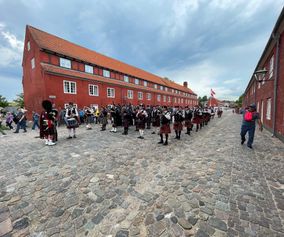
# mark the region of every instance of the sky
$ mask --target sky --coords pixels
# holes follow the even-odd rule
[[[0,0],[0,94],[10,101],[16,98],[16,95],[22,92],[22,61],[25,32],[26,25],[30,25],[75,43],[160,76],[169,78],[181,84],[186,80],[190,88],[199,96],[210,95],[210,88],[214,90],[218,99],[236,100],[244,91],[250,79],[284,5],[284,0],[119,0],[85,0],[81,1],[73,0]]]

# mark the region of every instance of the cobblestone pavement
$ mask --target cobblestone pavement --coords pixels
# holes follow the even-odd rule
[[[54,236],[107,236],[111,237],[142,236],[164,237],[173,236],[195,236],[200,237],[213,236],[217,237],[228,236],[284,236],[284,174],[284,144],[274,138],[266,131],[261,134],[257,131],[253,150],[240,145],[240,132],[241,116],[226,111],[221,119],[216,118],[206,127],[199,132],[195,132],[190,136],[183,134],[180,141],[173,139],[172,133],[168,146],[158,145],[159,137],[146,130],[145,140],[137,139],[138,134],[131,128],[130,135],[124,136],[119,133],[101,132],[97,124],[92,131],[83,127],[79,128],[76,139],[66,140],[67,132],[65,128],[59,128],[59,143],[53,147],[46,147],[41,139],[35,138],[36,132],[14,134],[10,132],[4,137],[0,137],[0,236],[31,236],[35,237]]]

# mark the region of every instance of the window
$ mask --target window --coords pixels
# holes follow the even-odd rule
[[[143,92],[138,92],[138,100],[143,100]]]
[[[163,90],[163,86],[160,86],[160,90]]]
[[[164,102],[168,101],[166,100],[166,96],[164,94],[163,98],[163,102]]]
[[[110,98],[115,98],[115,89],[113,88],[107,88],[107,97]]]
[[[60,58],[60,66],[62,67],[71,69],[71,60],[66,59],[64,58]]]
[[[183,97],[181,100],[181,103],[183,103]]]
[[[168,96],[168,102],[171,102],[171,98],[172,97]]]
[[[177,98],[175,96],[174,101],[174,103],[177,103]]]
[[[35,58],[32,58],[31,61],[31,68],[34,69],[35,67]]]
[[[147,81],[144,81],[144,86],[147,87]]]
[[[168,90],[168,88],[166,86],[165,89],[166,93]]]
[[[138,85],[139,85],[139,79],[135,78],[135,84]]]
[[[161,100],[161,95],[157,95],[157,101],[160,102]]]
[[[273,55],[270,60],[269,73],[269,79],[271,79],[273,75],[274,67],[274,55]]]
[[[172,93],[174,93],[174,89],[172,89]]]
[[[129,77],[125,75],[124,76],[124,82],[130,83],[129,82]]]
[[[151,100],[151,93],[147,93],[147,100]]]
[[[110,71],[103,69],[103,75],[104,77],[108,77],[109,79],[110,75]]]
[[[97,85],[93,85],[89,84],[89,95],[92,96],[98,96],[99,95],[98,92],[98,86]]]
[[[65,81],[63,81],[64,85],[64,93],[71,94],[76,94],[76,82],[68,81],[63,80]]]
[[[154,88],[157,89],[157,84],[154,84]]]
[[[267,101],[267,106],[266,115],[266,119],[269,120],[271,119],[271,98],[268,98]]]
[[[85,72],[92,74],[93,74],[93,67],[89,65],[85,65]]]
[[[27,50],[30,51],[30,41],[28,41],[27,44]]]
[[[178,98],[178,102],[180,105],[180,98]]]
[[[127,93],[127,98],[129,99],[133,99],[133,90],[128,90]]]

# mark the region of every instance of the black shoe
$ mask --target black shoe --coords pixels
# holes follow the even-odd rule
[[[142,137],[141,135],[140,139],[144,139],[143,135]]]
[[[14,131],[16,132],[12,132],[15,133],[20,133],[18,132]]]
[[[248,148],[253,149],[253,147],[251,145],[247,145]]]
[[[72,139],[72,137],[70,136],[68,136],[67,139]]]
[[[152,132],[152,134],[155,134],[155,132]]]
[[[180,137],[177,137],[178,140],[180,140]]]
[[[168,142],[166,142],[162,145],[168,145]]]
[[[163,143],[162,139],[159,143],[158,141],[158,144],[163,144]]]
[[[246,140],[244,139],[245,140],[241,140],[241,145],[243,145]]]
[[[175,139],[178,139],[178,136],[176,136]]]
[[[73,135],[73,138],[76,138],[76,135]]]
[[[141,139],[141,136],[137,137],[137,138]]]

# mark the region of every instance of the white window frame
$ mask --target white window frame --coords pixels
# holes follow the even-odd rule
[[[174,103],[177,103],[177,99],[178,98],[174,97]]]
[[[139,79],[137,78],[134,79],[134,84],[139,85]]]
[[[157,87],[157,84],[154,84],[154,89],[157,89],[158,85]]]
[[[110,78],[110,71],[105,69],[103,69],[103,77]]]
[[[30,45],[30,41],[28,41],[27,44],[27,49],[29,52],[31,48]]]
[[[127,90],[127,98],[129,99],[133,99],[133,90]]]
[[[64,58],[60,58],[60,67],[62,67],[66,68],[71,69],[71,60]]]
[[[85,72],[88,73],[93,74],[94,70],[93,71],[93,66],[92,66],[85,64]]]
[[[144,81],[144,86],[147,87],[147,83],[148,85],[147,81]]]
[[[138,92],[138,100],[143,100],[143,92]]]
[[[124,77],[124,82],[130,83],[129,82],[129,77],[125,75],[124,75],[123,79]]]
[[[171,100],[171,97],[169,95],[168,97],[168,101],[170,104]]]
[[[70,81],[64,80],[63,83],[63,90],[65,94],[77,94],[76,82],[72,81]],[[72,92],[72,85],[74,85],[74,89]],[[68,88],[66,88],[66,85],[68,85]],[[67,83],[69,84],[66,84]]]
[[[35,67],[35,60],[34,56],[31,60],[31,68],[34,69]]]
[[[269,68],[269,78],[270,80],[273,76],[274,72],[274,56],[273,54],[270,60],[270,61],[269,65],[270,63]]]
[[[148,93],[146,94],[147,100],[151,100],[151,93]]]
[[[184,101],[182,97],[181,100],[182,105]]]
[[[88,87],[89,91],[89,95],[92,96],[99,96],[99,87],[98,86],[93,84],[89,84]],[[96,94],[95,91],[95,87],[96,89]]]
[[[267,120],[271,120],[271,98],[268,98],[267,101],[266,114],[266,118]]]
[[[163,95],[163,102],[167,102],[167,96],[165,95]]]
[[[107,98],[115,98],[115,88],[109,88],[108,86],[107,91]]]
[[[163,86],[160,85],[160,90],[163,90]]]
[[[157,101],[160,102],[161,100],[161,95],[157,95]]]

